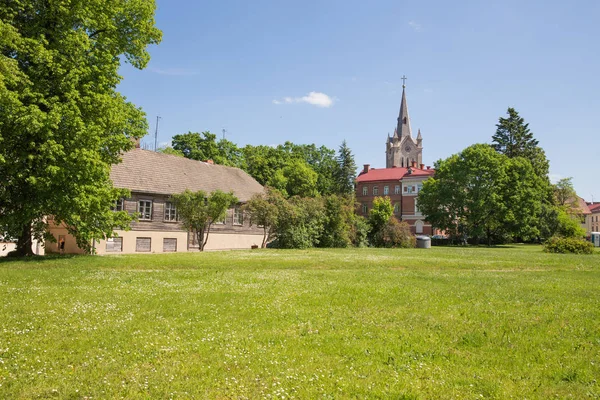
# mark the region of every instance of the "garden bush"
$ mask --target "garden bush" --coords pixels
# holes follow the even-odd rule
[[[544,248],[544,252],[555,253],[563,253],[586,254],[592,254],[594,251],[594,247],[592,243],[578,238],[574,238],[552,237],[545,243]]]

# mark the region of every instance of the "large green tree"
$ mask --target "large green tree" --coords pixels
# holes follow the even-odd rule
[[[22,255],[31,254],[31,236],[42,237],[47,227],[45,218],[51,215],[55,222],[64,224],[80,246],[89,249],[91,240],[104,238],[112,234],[114,228],[127,226],[128,216],[124,213],[112,213],[109,206],[124,193],[113,188],[109,178],[110,166],[119,161],[119,153],[132,148],[132,139],[143,136],[147,130],[145,115],[115,90],[121,79],[118,71],[123,60],[140,69],[145,67],[149,59],[146,46],[160,42],[161,33],[154,25],[155,4],[153,0],[116,0],[109,3],[102,0],[72,0],[68,2],[40,0],[2,2],[0,6],[0,183],[0,230],[18,238],[17,254]]]
[[[418,196],[419,207],[429,221],[436,227],[446,231],[454,237],[486,238],[488,244],[495,240],[501,241],[511,237],[533,237],[537,235],[535,218],[539,214],[545,187],[528,161],[519,157],[512,159],[495,151],[489,145],[475,144],[445,160],[437,161],[435,165],[436,172],[435,177],[426,180]]]

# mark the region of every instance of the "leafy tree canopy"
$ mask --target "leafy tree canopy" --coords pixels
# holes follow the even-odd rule
[[[477,144],[467,148],[460,153],[435,163],[436,176],[425,181],[423,187],[418,196],[419,207],[433,225],[458,238],[486,238],[489,245],[494,240],[501,241],[508,237],[517,236],[521,237],[537,235],[535,220],[540,213],[544,189],[542,179],[536,175],[529,161],[519,157],[512,159],[496,152],[489,145]]]
[[[173,195],[173,201],[176,206],[178,216],[185,228],[193,232],[196,236],[200,251],[203,251],[209,237],[211,227],[215,222],[222,221],[226,216],[227,210],[239,201],[231,192],[227,193],[217,190],[209,194],[203,191],[193,192],[187,190],[180,194]]]
[[[151,0],[115,0],[108,7],[103,0],[73,0],[67,3],[52,1],[32,0],[3,2],[0,6],[0,182],[0,230],[19,238],[17,251],[20,255],[31,254],[31,235],[41,238],[46,230],[45,216],[53,216],[55,223],[64,224],[80,246],[89,249],[91,239],[100,239],[111,235],[115,227],[127,225],[129,219],[125,213],[112,213],[109,206],[124,193],[113,188],[109,178],[110,166],[119,161],[119,153],[132,147],[131,139],[143,136],[147,130],[145,115],[115,90],[121,79],[118,72],[122,59],[136,68],[144,68],[150,58],[146,46],[160,42],[161,33],[154,25],[155,2]]]

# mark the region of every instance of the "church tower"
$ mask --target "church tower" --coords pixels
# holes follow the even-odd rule
[[[419,129],[417,139],[413,139],[412,134],[405,91],[406,86],[405,83],[406,77],[403,75],[403,86],[402,96],[397,126],[392,137],[388,137],[386,144],[386,168],[399,167],[410,167],[412,162],[416,162],[418,167],[422,163],[422,136]]]

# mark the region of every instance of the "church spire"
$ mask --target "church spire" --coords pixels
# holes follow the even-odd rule
[[[406,86],[404,81],[407,79],[404,75],[402,78],[403,82],[403,88],[402,97],[398,121],[397,129],[398,135],[401,139],[407,136],[412,137],[409,114],[408,115],[408,110],[405,91]]]

